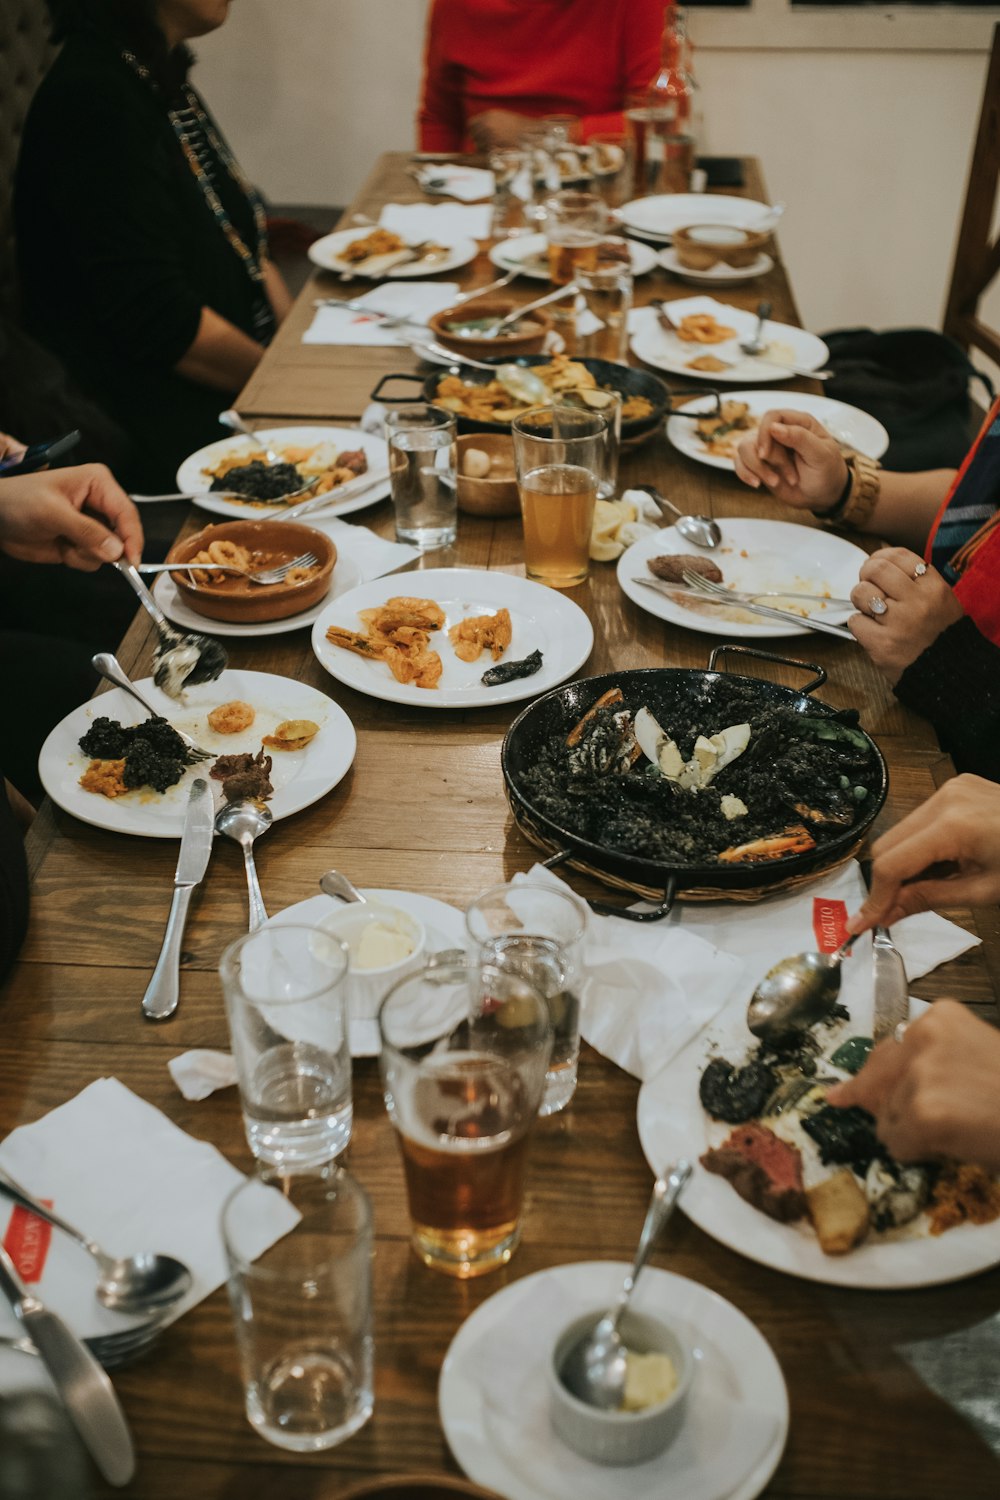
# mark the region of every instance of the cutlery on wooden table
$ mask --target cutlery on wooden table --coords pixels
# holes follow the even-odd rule
[[[826,634],[855,643],[855,638],[848,629],[805,616],[754,603],[740,603],[682,585],[673,585],[665,581],[652,578],[634,577],[632,582],[654,590],[668,597],[678,595],[707,604],[728,607],[737,607],[765,618]]]
[[[272,568],[250,571],[238,566],[215,563],[201,564],[192,561],[185,563],[139,564],[140,572],[151,575],[167,572],[218,571],[240,575],[252,583],[263,585],[280,584],[292,569],[312,567],[319,561],[314,553],[306,552]],[[192,587],[198,587],[197,583],[192,583]]]
[[[156,626],[158,642],[154,655],[154,682],[168,697],[179,698],[185,686],[216,680],[228,665],[228,654],[219,642],[202,634],[178,631],[169,623],[143,582],[137,568],[120,559],[114,565],[134,590]],[[112,655],[101,652],[99,660],[111,663],[123,681],[113,675],[110,679],[135,694],[132,685]],[[92,663],[101,674],[106,676],[96,656]],[[149,712],[156,714],[144,704]]]
[[[249,932],[254,932],[266,923],[268,919],[261,893],[254,860],[253,848],[255,840],[272,826],[273,816],[269,808],[247,799],[227,804],[220,809],[215,819],[216,831],[241,845],[243,853],[249,900]]]
[[[675,530],[682,536],[696,545],[706,549],[713,549],[719,546],[722,540],[722,532],[717,522],[707,516],[686,514],[660,493],[653,484],[639,484],[634,487],[647,494],[662,511],[668,511],[678,518],[674,524]]]
[[[347,485],[319,494],[269,518],[278,521],[294,520],[311,513],[338,506],[343,500],[359,497],[386,483],[389,478],[388,470],[371,473],[366,477],[367,482],[356,486],[349,481],[349,491],[346,495]]]
[[[96,1358],[58,1316],[45,1307],[39,1298],[24,1285],[7,1251],[0,1244],[0,1288],[48,1370],[75,1428],[107,1482],[117,1488],[128,1483],[135,1473],[135,1455],[131,1432],[111,1382]]]
[[[856,610],[851,600],[789,590],[767,590],[755,592],[739,591],[718,583],[688,569],[683,569],[682,576],[684,581],[690,588],[728,600],[728,602],[746,604],[770,598],[804,600],[838,609]]]
[[[176,1011],[179,999],[181,947],[190,899],[194,890],[203,878],[210,858],[214,834],[214,803],[208,783],[203,777],[196,777],[191,786],[175,876],[172,900],[159,957],[142,1001],[142,1012],[150,1020],[165,1020]]]
[[[163,717],[147,701],[128,677],[115,656],[110,653],[99,653],[92,658],[92,664],[97,672],[108,681],[121,688],[139,703],[142,708],[152,717]],[[206,750],[184,731],[171,726],[187,748],[190,760],[193,762],[216,758],[216,752]]]

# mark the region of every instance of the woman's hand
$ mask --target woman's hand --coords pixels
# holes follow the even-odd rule
[[[494,149],[517,146],[522,135],[538,122],[534,118],[503,109],[489,109],[469,118],[468,129],[477,151],[486,152]]]
[[[957,1002],[942,1000],[908,1027],[900,1039],[880,1042],[856,1077],[827,1091],[827,1100],[838,1107],[860,1106],[875,1116],[877,1136],[898,1161],[913,1161],[944,1157],[977,1163],[994,1172],[1000,1168],[1000,1033]]]
[[[742,440],[735,455],[735,469],[739,478],[754,489],[764,487],[778,500],[790,505],[822,512],[833,507],[841,497],[847,483],[848,469],[837,442],[816,419],[805,413],[789,409],[775,409],[765,413],[758,428]]]
[[[0,549],[14,557],[29,562],[60,563],[89,572],[124,556],[134,564],[142,558],[143,532],[137,508],[103,465],[92,464],[0,479]]]
[[[874,843],[870,892],[862,907],[848,922],[848,931],[859,934],[878,924],[887,926],[911,914],[944,905],[986,905],[1000,902],[1000,785],[977,776],[961,775],[946,782],[935,794]]]
[[[27,446],[7,433],[0,432],[0,459],[9,460],[20,460],[27,450]]]
[[[947,627],[963,617],[964,611],[953,591],[937,571],[927,566],[917,554],[904,548],[881,548],[865,562],[850,597],[860,613],[849,618],[848,627],[889,682],[895,684],[907,666],[917,659]]]

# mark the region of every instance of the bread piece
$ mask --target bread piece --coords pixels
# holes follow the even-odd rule
[[[844,1168],[807,1190],[805,1195],[808,1210],[823,1252],[829,1255],[838,1255],[847,1253],[863,1240],[869,1228],[869,1209],[865,1194],[851,1170]]]

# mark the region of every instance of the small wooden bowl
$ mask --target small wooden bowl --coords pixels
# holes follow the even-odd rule
[[[520,504],[515,472],[513,438],[506,434],[471,433],[457,438],[457,501],[459,510],[463,513],[488,517],[514,516],[520,513]],[[489,475],[477,479],[463,473],[466,454],[471,448],[487,454],[490,458],[491,468]]]
[[[448,349],[478,359],[488,359],[500,356],[511,358],[542,352],[546,337],[553,326],[553,319],[546,309],[535,310],[527,315],[526,322],[530,322],[532,331],[494,339],[473,336],[463,337],[447,330],[447,324],[462,319],[473,321],[489,317],[503,317],[516,310],[518,304],[514,299],[501,296],[485,296],[435,314],[428,319],[428,324],[436,340]]]
[[[202,531],[175,544],[166,557],[168,562],[187,563],[213,541],[231,541],[261,556],[251,564],[256,568],[272,567],[310,550],[320,561],[319,571],[301,584],[256,585],[234,573],[222,584],[200,587],[191,585],[186,572],[172,572],[171,576],[185,604],[205,617],[235,623],[256,623],[284,619],[309,609],[328,594],[338,551],[330,538],[323,532],[303,524],[271,520],[241,521],[206,526]]]
[[[689,269],[708,270],[720,262],[735,268],[747,267],[757,260],[771,240],[770,232],[763,233],[733,226],[699,224],[675,230],[673,234],[674,249],[680,263]]]
[[[369,1480],[340,1493],[338,1500],[389,1500],[499,1500],[495,1493],[481,1488],[466,1480],[451,1476],[428,1474],[413,1474],[393,1476]]]

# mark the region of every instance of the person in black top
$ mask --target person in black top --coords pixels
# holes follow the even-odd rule
[[[268,254],[264,209],[186,75],[192,59],[185,42],[224,23],[229,0],[49,0],[63,48],[37,91],[26,121],[15,182],[14,215],[25,308],[31,330],[63,359],[80,386],[130,435],[134,455],[125,476],[132,489],[171,491],[180,459],[222,434],[216,418],[248,379],[289,304],[287,291]]]

